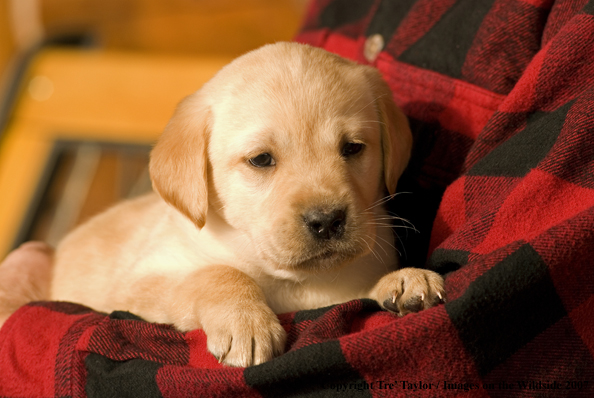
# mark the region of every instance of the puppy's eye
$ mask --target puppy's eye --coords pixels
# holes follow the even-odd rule
[[[257,167],[261,168],[274,166],[276,163],[275,161],[269,153],[263,153],[259,155],[250,159],[249,158],[249,163],[254,166]]]
[[[346,158],[349,157],[353,156],[359,153],[363,150],[364,146],[365,145],[361,143],[347,142],[342,148],[341,155]]]

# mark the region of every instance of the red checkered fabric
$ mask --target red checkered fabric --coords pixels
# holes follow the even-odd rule
[[[359,62],[376,66],[394,91],[394,98],[409,117],[415,140],[412,159],[399,187],[404,192],[391,203],[392,212],[411,220],[420,233],[396,228],[405,263],[437,270],[446,276],[447,304],[397,319],[366,299],[328,308],[282,315],[281,320],[288,333],[287,353],[263,365],[244,369],[221,367],[207,351],[202,331],[181,334],[166,326],[146,323],[125,312],[105,316],[72,304],[36,303],[20,309],[0,331],[0,397],[73,397],[288,396],[559,397],[594,396],[594,185],[594,0],[319,0],[312,3],[297,41],[319,46]],[[370,37],[382,37],[384,43],[377,58],[365,56]]]

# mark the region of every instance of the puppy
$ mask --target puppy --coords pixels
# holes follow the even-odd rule
[[[295,43],[279,43],[262,47],[233,61],[197,92],[183,100],[151,153],[150,172],[155,193],[119,204],[73,231],[57,248],[50,298],[81,303],[100,311],[128,310],[149,321],[172,324],[182,331],[201,328],[206,332],[208,350],[228,366],[258,365],[284,352],[285,333],[275,314],[330,305],[368,296],[385,308],[402,315],[436,305],[444,296],[442,277],[428,270],[399,269],[389,219],[382,206],[386,192],[394,193],[398,179],[408,161],[412,138],[405,116],[393,103],[391,91],[374,68],[355,64],[323,50]]]

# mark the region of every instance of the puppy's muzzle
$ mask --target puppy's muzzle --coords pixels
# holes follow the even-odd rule
[[[344,235],[347,216],[345,209],[334,209],[329,211],[325,211],[318,209],[307,211],[303,216],[303,220],[313,238],[319,241],[327,241],[333,239],[339,239]]]

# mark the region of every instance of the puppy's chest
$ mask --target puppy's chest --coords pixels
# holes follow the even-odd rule
[[[315,276],[300,281],[284,280],[274,279],[276,280],[258,281],[263,290],[268,304],[276,314],[318,308],[341,303],[360,298],[366,297],[371,289],[385,272],[378,270],[370,270],[371,272],[364,273]]]
[[[330,289],[317,286],[299,284],[295,285],[294,282],[281,282],[263,289],[264,290],[268,304],[275,313],[283,313],[308,309],[313,309],[348,301],[357,298],[357,292],[351,291],[334,287]]]

